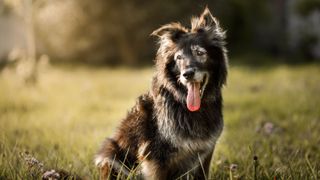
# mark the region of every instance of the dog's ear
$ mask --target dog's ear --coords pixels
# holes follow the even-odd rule
[[[214,17],[212,15],[208,7],[206,7],[203,12],[199,17],[196,17],[192,18],[191,23],[191,29],[193,32],[201,30],[208,30],[213,29],[220,28],[218,20]]]
[[[225,44],[224,40],[226,36],[225,35],[225,31],[222,30],[219,24],[219,21],[214,17],[212,15],[207,6],[199,17],[193,17],[191,20],[191,32],[196,33],[204,33],[206,34],[208,39],[214,44],[220,45],[224,45]]]
[[[172,41],[176,41],[184,34],[188,32],[188,30],[179,23],[172,23],[163,26],[158,29],[157,29],[151,33],[151,36],[155,36],[161,38],[168,38],[172,40]]]

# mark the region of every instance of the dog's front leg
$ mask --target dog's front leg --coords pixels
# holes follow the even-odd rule
[[[105,164],[101,167],[99,168],[100,172],[100,180],[105,180],[112,179],[111,169],[109,165],[107,163]]]
[[[195,179],[204,180],[208,179],[209,177],[210,166],[213,153],[213,150],[211,151],[205,156],[203,161],[199,162],[201,163],[199,168],[197,170],[195,174]]]
[[[145,180],[166,180],[167,178],[167,173],[168,171],[166,167],[161,167],[156,161],[152,160],[144,160],[141,164],[141,169],[142,175]]]

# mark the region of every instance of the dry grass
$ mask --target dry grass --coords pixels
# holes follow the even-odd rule
[[[27,164],[21,160],[19,153],[27,151],[42,162],[45,169],[63,169],[89,179],[98,179],[98,172],[93,165],[93,156],[99,145],[104,138],[112,133],[129,108],[133,105],[136,97],[150,87],[152,73],[152,69],[144,69],[138,70],[101,68],[71,67],[50,67],[40,75],[39,83],[35,86],[27,86],[22,84],[17,77],[9,72],[3,72],[0,77],[0,179],[30,179],[36,176]],[[280,66],[269,68],[231,67],[228,85],[224,90],[225,104],[225,129],[222,137],[218,144],[213,163],[212,174],[212,179],[252,179],[256,177],[260,179],[273,179],[276,175],[277,179],[318,179],[320,175],[320,107],[320,67],[316,65],[294,67]],[[254,155],[257,159],[253,160]]]

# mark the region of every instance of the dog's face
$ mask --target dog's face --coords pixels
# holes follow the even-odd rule
[[[197,111],[200,107],[202,97],[210,76],[208,66],[210,60],[206,49],[201,43],[201,41],[197,42],[198,39],[195,37],[191,38],[181,38],[181,41],[185,41],[179,43],[180,47],[174,54],[175,68],[179,75],[178,81],[187,88],[187,97],[186,101],[188,109],[191,111]]]
[[[227,60],[226,51],[224,45],[224,40],[225,36],[221,29],[217,20],[211,15],[210,11],[206,8],[200,17],[191,19],[192,26],[190,30],[177,23],[173,23],[163,26],[152,33],[160,38],[159,44],[160,44],[157,56],[157,64],[159,75],[161,80],[166,88],[174,94],[177,98],[185,103],[189,111],[195,111],[199,110],[203,99],[210,98],[216,89],[220,89],[225,82],[227,71]]]

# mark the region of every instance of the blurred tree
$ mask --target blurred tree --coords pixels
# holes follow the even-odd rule
[[[298,0],[296,4],[296,11],[301,15],[306,16],[313,12],[314,11],[320,11],[320,0]]]
[[[296,18],[298,22],[299,23],[296,23],[298,27],[300,26],[298,33],[299,33],[298,37],[295,38],[298,43],[297,44],[293,49],[297,52],[304,57],[308,58],[307,59],[306,61],[311,61],[316,59],[320,59],[320,0],[297,0],[296,4],[295,5],[295,13],[296,11],[298,15]],[[307,27],[309,28],[304,28]]]
[[[252,53],[261,53],[271,55],[285,55],[288,51],[288,43],[292,29],[290,29],[290,23],[293,16],[289,13],[291,7],[289,3],[294,3],[294,0],[271,0],[267,1],[245,0],[241,1],[237,0],[202,0],[198,1],[190,0],[178,0],[174,1],[166,0],[156,0],[152,1],[136,0],[127,1],[123,0],[108,0],[104,1],[96,0],[33,0],[33,19],[37,45],[39,52],[47,54],[56,61],[81,61],[96,64],[106,63],[109,64],[126,64],[130,65],[145,64],[150,64],[155,52],[155,46],[154,39],[149,37],[150,32],[162,25],[174,21],[179,21],[188,26],[189,22],[190,16],[200,14],[207,4],[212,12],[221,22],[223,28],[227,30],[228,40],[228,47],[231,51],[231,54]],[[305,0],[314,4],[320,0]],[[7,0],[5,1],[15,2],[19,0]],[[299,9],[311,9],[303,7]],[[309,4],[307,7],[313,7]]]
[[[27,83],[35,83],[37,80],[37,76],[38,76],[37,72],[36,49],[34,29],[34,24],[33,20],[34,10],[33,1],[31,0],[4,0],[4,3],[7,8],[7,13],[9,13],[13,12],[17,15],[23,19],[24,24],[23,24],[25,31],[25,40],[26,44],[25,47],[25,51],[20,51],[26,53],[20,56],[23,57],[19,59],[17,67],[17,73],[20,74]]]
[[[38,4],[39,10],[36,19],[36,25],[39,38],[41,44],[40,49],[51,55],[56,59],[82,60],[92,62],[105,62],[113,64],[121,64],[119,63],[133,64],[140,62],[146,63],[142,59],[146,59],[153,52],[150,47],[151,43],[148,37],[152,30],[165,23],[168,23],[168,19],[180,19],[190,15],[188,10],[194,8],[189,4],[198,4],[191,1],[182,1],[178,2],[166,1],[138,1],[110,0],[106,1],[90,0],[71,0],[67,1],[59,0],[54,1],[42,1]],[[179,9],[177,5],[181,6]]]

